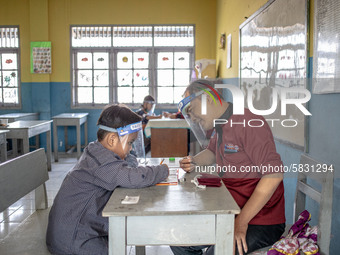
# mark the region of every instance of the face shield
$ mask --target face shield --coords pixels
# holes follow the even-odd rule
[[[155,113],[154,112],[156,105],[155,101],[144,101],[144,103],[147,103],[147,109],[146,109],[148,117],[149,116],[151,116]]]
[[[145,162],[145,152],[143,136],[142,122],[137,122],[131,124],[124,127],[117,128],[113,128],[101,125],[98,125],[99,128],[110,132],[114,132],[118,134],[119,139],[120,143],[120,148],[118,148],[121,153],[124,157],[125,158],[128,153],[133,149],[135,153],[138,158],[143,158]]]
[[[210,137],[208,137],[207,130],[203,129],[202,121],[204,120],[202,111],[207,110],[202,107],[202,103],[203,103],[202,99],[203,93],[207,90],[202,90],[191,95],[185,98],[179,102],[178,107],[190,127],[191,130],[195,136],[202,148],[206,148],[208,145]]]

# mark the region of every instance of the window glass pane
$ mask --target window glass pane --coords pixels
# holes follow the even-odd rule
[[[158,59],[157,66],[158,64],[157,68],[173,68],[173,53],[171,52],[160,52],[162,53],[158,53],[157,61]]]
[[[93,54],[94,62],[94,69],[108,69],[109,67],[109,54],[107,53],[95,53]]]
[[[185,86],[189,85],[190,81],[190,70],[175,70],[174,73],[174,85],[177,86]]]
[[[171,70],[158,70],[157,73],[157,77],[158,83],[157,81],[158,86],[168,86],[173,85],[173,71]]]
[[[110,27],[72,27],[72,47],[108,47],[112,45],[112,28]]]
[[[118,53],[117,54],[117,68],[132,68],[132,52],[120,52]]]
[[[82,70],[78,71],[78,86],[92,86],[92,71],[90,70]]]
[[[106,104],[109,103],[109,88],[107,87],[101,88],[103,87],[96,87],[98,88],[94,88],[94,103],[102,104]]]
[[[184,98],[183,96],[187,87],[175,87],[174,90],[174,103],[177,104]]]
[[[142,104],[143,100],[145,96],[149,95],[149,88],[147,87],[134,87],[134,103],[138,103]]]
[[[188,52],[175,52],[174,55],[174,67],[177,68],[189,68],[190,63],[189,59],[190,55]]]
[[[92,69],[92,54],[90,53],[81,53],[81,52],[77,54],[77,65],[78,69]]]
[[[158,103],[173,103],[173,87],[161,87],[159,88],[158,89]]]
[[[3,77],[2,75],[3,80],[2,83],[3,87],[18,87],[17,72],[18,71],[3,71]]]
[[[135,52],[134,55],[134,68],[148,68],[149,66],[149,53],[147,52]]]
[[[92,103],[92,92],[93,94],[92,88],[80,88],[82,87],[78,88],[78,102],[81,103]]]
[[[150,26],[114,26],[113,29],[113,44],[114,46],[125,47],[137,46],[139,47],[152,46],[152,27]]]
[[[132,87],[119,87],[118,90],[118,103],[131,103],[132,101]]]
[[[15,53],[13,54],[2,54],[2,61],[1,65],[2,69],[6,70],[11,69],[17,69],[17,57]]]
[[[117,74],[118,86],[132,86],[132,70],[117,70]]]
[[[18,89],[16,88],[5,88],[3,89],[4,93],[4,103],[18,103]]]
[[[137,86],[148,86],[149,84],[149,71],[147,70],[134,70],[134,85]]]
[[[94,86],[109,86],[109,83],[108,70],[103,71],[101,70],[95,70],[94,73]]]

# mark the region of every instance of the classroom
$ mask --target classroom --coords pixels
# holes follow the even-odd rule
[[[19,254],[93,254],[128,255],[215,254],[223,255],[242,254],[314,254],[337,255],[340,249],[340,196],[340,160],[338,148],[340,143],[340,85],[338,81],[340,56],[340,2],[335,0],[148,0],[0,0],[0,255]],[[77,233],[70,230],[76,221]]]

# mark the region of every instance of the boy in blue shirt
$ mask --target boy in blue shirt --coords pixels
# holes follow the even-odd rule
[[[47,247],[52,254],[77,254],[81,255],[108,254],[108,218],[102,217],[102,211],[110,197],[116,187],[135,188],[141,188],[156,184],[168,177],[168,165],[146,166],[138,166],[136,158],[129,153],[141,127],[141,117],[125,106],[119,105],[109,105],[102,111],[97,124],[99,128],[97,135],[98,139],[87,146],[78,162],[65,178],[51,208],[46,239]]]

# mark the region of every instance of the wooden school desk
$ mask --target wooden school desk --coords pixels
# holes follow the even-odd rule
[[[7,159],[7,146],[6,137],[6,133],[10,131],[8,130],[0,130],[0,144],[1,158],[1,162],[5,162]]]
[[[8,113],[10,114],[6,114],[0,115],[0,119],[8,119],[8,123],[9,123],[21,120],[38,120],[39,118],[39,113]]]
[[[185,119],[172,119],[166,118],[164,119],[156,119],[150,120],[146,126],[144,131],[146,137],[151,137],[151,157],[182,157],[188,155],[188,131],[189,127]]]
[[[54,158],[56,163],[58,160],[58,140],[57,127],[60,126],[64,126],[65,144],[65,151],[67,150],[68,144],[67,126],[76,126],[77,146],[77,159],[79,159],[81,155],[81,132],[80,127],[83,123],[84,125],[84,131],[85,147],[88,143],[88,138],[87,119],[88,113],[63,113],[52,117],[53,121],[53,131],[54,153]]]
[[[215,255],[232,255],[234,238],[234,215],[239,213],[240,209],[224,185],[218,188],[212,187],[208,187],[204,190],[198,189],[190,181],[195,175],[195,173],[185,174],[186,181],[174,186],[154,186],[141,189],[136,189],[116,188],[103,211],[103,217],[109,217],[109,255],[126,255],[126,245],[133,245],[139,246],[152,245],[192,245],[215,244]],[[127,196],[140,196],[138,204],[127,205],[120,203]],[[166,159],[164,163],[169,165],[173,165]],[[153,158],[149,164],[155,164]],[[175,163],[178,165],[178,158]],[[159,165],[160,159],[157,162]]]
[[[9,122],[7,127],[3,127],[1,128],[9,131],[6,135],[7,139],[13,139],[13,150],[16,156],[17,152],[16,140],[19,139],[23,140],[23,152],[24,154],[29,152],[29,138],[36,136],[43,133],[46,133],[46,138],[47,158],[48,170],[51,170],[51,124],[52,120],[26,120],[21,121],[17,121],[10,123]]]
[[[6,114],[0,115],[0,119],[8,119],[8,123],[9,123],[21,120],[39,120],[39,113],[8,113],[10,114]],[[39,136],[38,134],[35,138],[35,149],[38,149],[40,146]],[[14,145],[18,147],[15,148],[22,148],[20,141],[18,141],[19,143],[18,145]],[[13,152],[15,153],[16,156],[17,154],[17,152]]]

